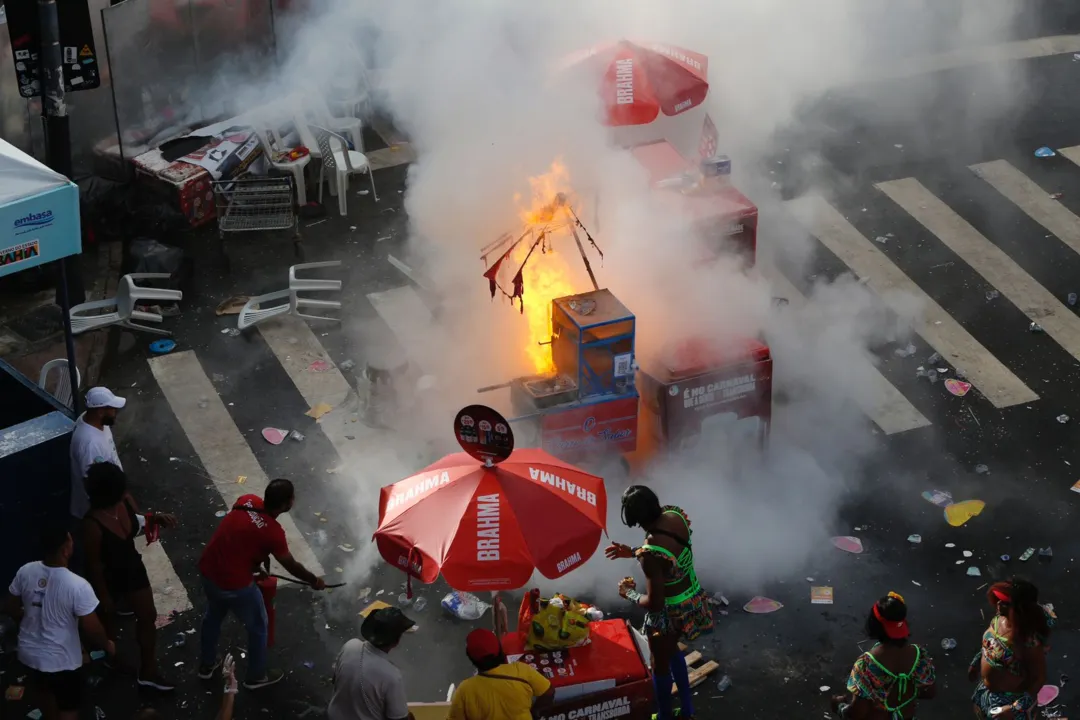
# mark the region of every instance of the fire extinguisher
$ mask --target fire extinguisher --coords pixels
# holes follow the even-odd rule
[[[267,640],[267,647],[273,647],[275,635],[275,618],[276,614],[275,609],[278,581],[277,577],[270,576],[256,580],[256,584],[262,595],[268,621]]]

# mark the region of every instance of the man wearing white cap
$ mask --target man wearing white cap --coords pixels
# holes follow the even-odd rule
[[[82,520],[89,510],[89,500],[84,484],[86,473],[91,464],[98,462],[109,462],[122,469],[110,426],[114,424],[118,410],[125,406],[126,400],[115,395],[106,387],[95,387],[88,390],[85,400],[86,410],[78,419],[70,442],[71,478],[71,491],[70,512],[75,519]]]

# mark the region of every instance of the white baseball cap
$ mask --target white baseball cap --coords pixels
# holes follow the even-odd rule
[[[111,408],[120,409],[124,407],[126,403],[125,399],[114,394],[107,388],[98,386],[88,390],[86,396],[86,408],[91,409],[109,407]]]

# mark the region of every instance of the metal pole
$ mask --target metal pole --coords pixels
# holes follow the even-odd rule
[[[57,172],[70,179],[72,172],[70,133],[64,90],[58,15],[56,0],[38,0],[39,22],[41,37],[39,76],[41,81],[43,122],[47,165]],[[68,273],[66,258],[58,261],[56,294],[63,314],[65,340],[74,411],[79,414],[80,404],[78,374],[70,316],[71,296],[78,297],[80,303],[86,298],[81,279],[81,272]]]

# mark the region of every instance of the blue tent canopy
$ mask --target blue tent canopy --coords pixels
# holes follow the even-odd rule
[[[78,187],[64,176],[52,170],[8,143],[0,139],[0,277],[81,253],[81,236]]]

